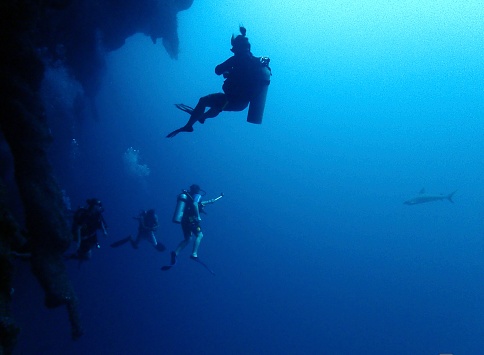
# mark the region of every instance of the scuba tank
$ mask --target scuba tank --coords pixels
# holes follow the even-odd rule
[[[179,194],[177,198],[177,202],[174,214],[172,220],[173,223],[181,223],[185,208],[188,201],[188,197],[186,193],[184,192],[183,192]]]
[[[247,118],[247,122],[255,124],[261,124],[269,85],[270,84],[271,70],[269,66],[270,59],[267,57],[261,57],[257,59],[259,60],[258,67],[256,70],[255,77],[258,83],[256,91],[250,101],[250,103]]]

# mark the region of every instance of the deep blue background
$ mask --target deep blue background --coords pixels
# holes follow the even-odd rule
[[[483,58],[484,8],[481,1],[384,1],[336,2],[324,5],[321,1],[243,2],[198,1],[179,16],[180,56],[173,62],[162,48],[141,35],[130,38],[119,51],[108,54],[108,70],[96,102],[100,121],[89,119],[67,131],[53,131],[54,137],[75,138],[80,144],[71,161],[54,162],[62,184],[75,207],[94,195],[103,201],[110,234],[91,260],[80,267],[73,261],[67,266],[79,298],[86,334],[76,342],[71,340],[65,309],[44,310],[41,291],[25,264],[18,264],[17,279],[15,290],[13,312],[23,329],[16,354],[479,354],[484,351],[484,258],[484,188]],[[200,96],[220,91],[222,80],[212,70],[230,55],[230,34],[237,34],[239,21],[245,24],[254,54],[270,56],[273,75],[262,126],[245,123],[246,112],[224,114],[194,127],[196,132],[166,139],[164,135],[184,124],[188,116],[172,105],[179,102],[194,106]],[[159,269],[170,260],[168,252],[158,253],[146,242],[136,252],[128,246],[112,249],[108,244],[137,231],[133,218],[141,209],[156,208],[161,223],[158,238],[172,250],[182,238],[180,227],[170,222],[178,192],[198,182],[211,198],[224,191],[226,197],[208,208],[202,223],[205,235],[198,255],[216,271],[215,277],[189,259],[189,250],[185,250],[170,273]],[[50,72],[50,95],[67,106],[78,88],[59,70]],[[415,196],[422,187],[435,194],[456,192],[454,205],[446,201],[414,206],[403,205],[403,201]],[[139,164],[150,167],[149,177],[130,175],[122,156],[130,146],[139,151]]]

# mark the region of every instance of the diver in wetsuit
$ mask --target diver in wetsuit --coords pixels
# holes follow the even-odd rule
[[[181,221],[181,225],[184,238],[179,244],[175,251],[171,252],[171,263],[174,264],[178,255],[190,242],[193,234],[195,237],[191,258],[198,258],[198,249],[203,235],[200,223],[201,221],[199,204],[201,200],[202,196],[200,192],[201,190],[199,186],[193,183],[187,193],[188,199]]]
[[[95,198],[87,199],[87,207],[80,207],[74,214],[72,227],[73,239],[77,246],[76,251],[67,258],[73,259],[86,260],[91,258],[92,254],[92,249],[95,247],[99,248],[97,234],[97,230],[101,230],[106,237],[108,235],[106,223],[102,214],[104,211],[101,201]]]
[[[153,245],[156,250],[161,252],[166,249],[164,245],[158,241],[155,235],[155,231],[159,228],[158,219],[154,209],[150,209],[146,211],[142,210],[138,216],[132,218],[138,221],[138,231],[137,235],[135,239],[130,235],[126,237],[111,244],[111,247],[118,247],[125,244],[129,242],[134,249],[138,249],[139,242],[144,239],[148,241]]]
[[[177,204],[173,218],[173,222],[181,224],[184,239],[180,242],[175,250],[170,253],[170,265],[163,266],[162,270],[168,270],[176,264],[178,255],[190,242],[194,235],[193,248],[190,258],[202,264],[210,273],[214,274],[214,272],[203,262],[198,258],[198,250],[201,240],[203,237],[202,229],[200,224],[201,220],[200,214],[204,213],[204,207],[207,205],[212,204],[224,197],[222,192],[218,197],[208,200],[202,201],[202,196],[206,193],[200,187],[199,185],[194,184],[190,186],[189,191],[185,190],[177,197]]]
[[[231,41],[233,56],[229,58],[224,62],[216,66],[215,71],[216,75],[223,75],[225,79],[224,83],[222,87],[224,93],[216,93],[201,97],[194,109],[188,106],[181,104],[176,105],[177,108],[190,114],[190,118],[184,126],[168,134],[166,138],[171,138],[182,132],[193,132],[193,126],[197,121],[203,124],[207,118],[213,118],[223,111],[242,111],[248,106],[252,99],[260,90],[260,85],[268,85],[268,79],[261,78],[260,69],[261,66],[268,68],[269,59],[265,57],[255,57],[250,50],[251,46],[246,35],[246,30],[242,25],[239,29],[241,34],[235,37],[232,35]]]

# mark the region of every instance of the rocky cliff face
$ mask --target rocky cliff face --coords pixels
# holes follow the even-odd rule
[[[62,255],[69,245],[72,239],[61,193],[46,152],[52,140],[40,91],[45,70],[50,66],[64,66],[80,84],[87,102],[95,97],[103,74],[105,53],[119,48],[129,36],[138,33],[147,34],[155,44],[159,39],[171,57],[176,59],[178,51],[177,13],[190,7],[194,0],[127,0],[119,1],[69,0],[31,1],[5,0],[0,4],[1,42],[3,47],[0,62],[1,111],[0,126],[0,159],[1,163],[0,198],[0,353],[12,353],[19,330],[9,312],[9,305],[11,294],[12,256],[21,253],[29,257],[32,271],[45,291],[45,307],[65,306],[69,314],[73,338],[78,338],[83,332],[77,309],[77,299],[66,273]]]

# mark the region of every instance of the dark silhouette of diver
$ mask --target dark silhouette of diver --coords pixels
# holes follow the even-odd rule
[[[251,46],[247,37],[245,28],[241,26],[239,28],[241,34],[235,37],[232,35],[231,42],[232,46],[231,51],[235,54],[224,62],[216,66],[215,71],[216,75],[223,75],[225,79],[224,83],[222,87],[223,93],[215,93],[200,98],[195,108],[181,104],[175,106],[191,115],[186,125],[170,133],[166,137],[171,138],[182,132],[193,132],[193,126],[197,121],[203,124],[207,118],[213,118],[223,111],[243,111],[249,104],[251,100],[257,93],[261,84],[260,74],[258,70],[262,64],[268,68],[269,59],[265,57],[254,57],[250,50]],[[263,85],[268,85],[265,79]]]
[[[138,216],[132,218],[138,221],[138,233],[135,240],[131,235],[128,236],[111,244],[110,247],[118,247],[125,244],[129,242],[134,249],[138,249],[138,245],[142,239],[148,240],[152,244],[156,250],[161,252],[166,249],[164,245],[158,241],[155,235],[155,231],[159,228],[158,219],[154,209],[150,209],[146,211],[142,210]]]
[[[108,234],[107,229],[107,225],[102,214],[104,211],[101,201],[95,198],[87,199],[87,207],[81,207],[74,213],[72,227],[73,239],[76,244],[76,251],[70,255],[66,256],[68,259],[89,260],[92,256],[92,249],[95,247],[100,248],[97,235],[97,230],[101,230],[106,237]]]

